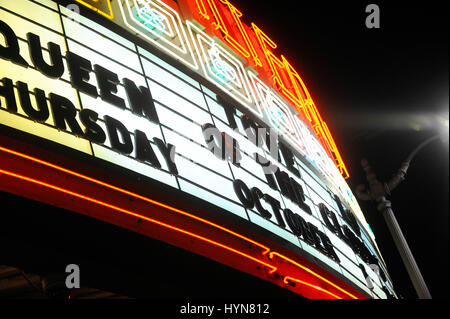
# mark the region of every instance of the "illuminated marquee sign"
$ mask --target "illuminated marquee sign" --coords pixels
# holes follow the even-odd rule
[[[327,181],[330,187],[342,197],[366,228],[364,216],[342,176],[346,179],[349,175],[327,126],[321,117],[302,79],[285,57],[278,58],[273,52],[278,46],[262,30],[252,23],[250,27],[242,22],[242,13],[227,0],[181,0],[176,2],[172,0],[126,0],[111,4],[113,11],[120,12],[120,16],[116,14],[112,20],[128,29],[200,74],[271,127],[277,129],[288,141]],[[314,140],[310,146],[304,143],[310,139],[312,133],[320,146]],[[99,2],[98,6],[88,5],[88,7],[98,11],[103,4]],[[284,110],[275,110],[281,103]],[[261,97],[261,85],[265,88]],[[84,1],[77,1],[85,5]]]
[[[119,1],[120,9],[126,26],[157,45],[162,46],[158,40],[169,45],[166,49],[171,55],[175,55],[193,69],[197,69],[197,63],[192,61],[198,59],[203,68],[203,75],[216,77],[224,87],[225,91],[229,90],[230,81],[224,80],[223,76],[210,68],[210,59],[198,51],[198,57],[192,56],[192,51],[181,48],[185,46],[190,50],[190,41],[194,44],[201,39],[191,32],[191,39],[186,39],[180,17],[180,13],[187,18],[186,25],[196,33],[202,32],[198,29],[206,29],[202,36],[203,40],[207,41],[212,45],[236,52],[241,58],[243,65],[253,67],[260,73],[259,77],[272,86],[274,90],[288,100],[299,113],[295,118],[304,121],[313,129],[315,133],[343,176],[347,179],[348,173],[326,124],[322,119],[300,76],[283,55],[279,59],[273,52],[278,46],[262,30],[252,23],[251,28],[242,22],[242,13],[232,4],[227,0],[181,0],[176,3],[174,1],[128,0],[123,4]],[[246,100],[243,104],[247,106],[255,101]],[[171,30],[171,25],[175,26],[178,30]],[[232,66],[228,63],[221,63],[229,66],[230,71]],[[188,59],[182,55],[191,54]],[[88,7],[96,9],[91,3]],[[198,27],[193,27],[193,21]],[[215,39],[208,38],[207,34]]]
[[[392,293],[392,287],[373,241],[359,220],[354,217],[352,205],[346,200],[353,195],[332,190],[292,152],[291,143],[322,172],[338,172],[330,158],[322,155],[323,147],[302,121],[297,121],[286,102],[251,70],[246,69],[241,60],[215,42],[213,38],[190,21],[183,24],[172,7],[160,1],[130,1],[129,7],[122,0],[122,10],[129,10],[130,23],[145,25],[149,43],[154,44],[155,37],[178,38],[178,60],[191,67],[198,66],[212,83],[219,83],[228,95],[248,107],[248,111],[263,118],[287,141],[268,138],[263,127],[224,102],[221,97],[205,86],[131,41],[82,16],[73,19],[75,13],[51,1],[38,4],[30,1],[12,2],[0,0],[0,76],[0,124],[52,141],[136,172],[218,206],[247,221],[256,224],[289,242],[322,262],[374,298],[383,298]],[[158,40],[157,47],[165,52],[174,43]],[[381,271],[377,275],[370,266],[375,264]],[[366,284],[366,278],[372,278],[373,288]]]
[[[165,47],[165,51],[198,72],[270,126],[276,128],[296,149],[303,150],[302,154],[315,168],[319,170],[332,186],[335,192],[339,192],[361,221],[365,223],[363,215],[354,197],[347,192],[348,188],[340,176],[348,177],[348,173],[326,124],[322,119],[301,78],[284,57],[280,60],[270,51],[276,48],[276,44],[261,30],[253,23],[251,29],[241,21],[242,13],[228,1],[198,0],[194,1],[186,0],[176,2],[170,1],[160,1],[125,1],[128,11],[124,9],[125,5],[119,3],[125,25],[146,39],[161,47],[161,43],[171,43],[178,46],[184,44],[187,48],[194,47],[195,55],[191,51],[181,54],[169,46]],[[187,29],[188,38],[183,32],[178,32],[175,40],[160,32],[155,32],[155,24],[148,28],[149,23],[141,19],[136,20],[134,12],[139,12],[143,8],[158,7],[164,6],[171,9],[172,19],[179,21],[180,14],[187,19],[184,24],[180,22],[180,30]],[[282,102],[286,111],[280,112],[271,112],[273,102],[264,103],[267,98],[276,102],[286,100],[290,103]],[[312,133],[322,143],[320,147],[307,147],[304,143]],[[128,21],[135,19],[136,25],[132,26]],[[264,88],[264,97],[260,96],[262,84]],[[330,159],[334,164],[330,165]]]

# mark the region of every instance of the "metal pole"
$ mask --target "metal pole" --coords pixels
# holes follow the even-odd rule
[[[383,196],[378,206],[378,210],[381,211],[401,257],[416,291],[420,299],[432,299],[431,295],[423,278],[415,260],[403,234],[391,208],[391,202],[389,201]]]
[[[391,206],[391,202],[387,200],[385,196],[391,192],[387,183],[381,183],[377,178],[367,160],[363,159],[361,163],[369,183],[370,190],[366,190],[365,185],[358,185],[356,189],[356,193],[359,198],[363,200],[375,200],[378,204],[377,209],[382,213],[392,237],[409,275],[417,294],[420,299],[430,299],[432,298],[405,238],[395,217]],[[394,183],[396,187],[400,181],[404,179],[404,174],[406,174],[407,166],[404,171],[402,170],[402,175],[398,182]]]

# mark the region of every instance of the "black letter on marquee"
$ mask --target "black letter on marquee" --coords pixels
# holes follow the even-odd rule
[[[153,166],[157,168],[161,168],[161,165],[152,147],[150,142],[149,142],[145,133],[139,130],[135,130],[135,136],[136,154],[136,158],[144,162],[148,162]]]
[[[300,208],[307,213],[311,215],[312,215],[312,212],[309,206],[305,203],[306,199],[304,195],[304,191],[301,185],[291,177],[290,178],[291,186],[296,199],[296,201],[295,201]]]
[[[343,212],[343,219],[347,222],[358,237],[362,237],[361,236],[359,225],[355,217],[352,212],[348,209],[345,209]]]
[[[0,96],[4,97],[6,101],[6,109],[10,112],[16,113],[17,111],[17,105],[15,97],[13,84],[11,79],[5,77],[0,81],[3,85],[0,88]],[[0,101],[0,107],[1,105],[1,99]]]
[[[284,216],[288,225],[292,231],[294,235],[296,235],[298,237],[302,236],[302,229],[301,225],[298,221],[298,217],[302,218],[301,217],[291,211],[291,210],[287,208],[283,210],[283,212]]]
[[[277,180],[278,184],[278,185],[283,196],[285,196],[291,200],[291,201],[296,202],[297,199],[294,192],[293,191],[291,184],[289,175],[285,172],[279,169],[275,172],[275,176]]]
[[[300,177],[300,173],[294,165],[294,155],[287,145],[286,147],[286,145],[283,142],[279,141],[279,147],[283,156],[284,160],[289,171],[291,172],[298,177]]]
[[[83,136],[83,132],[76,119],[77,112],[75,107],[70,100],[62,96],[52,93],[49,94],[51,107],[55,126],[62,130],[66,130],[66,122],[67,122],[73,134],[80,136]]]
[[[343,233],[340,225],[337,219],[336,214],[333,213],[330,215],[334,226],[335,226],[337,236],[344,240],[345,242],[347,239],[347,238]]]
[[[320,251],[325,254],[325,248],[321,245],[321,241],[318,235],[319,230],[318,229],[315,225],[309,222],[307,222],[308,227],[310,232],[313,239],[313,242],[316,248]]]
[[[92,110],[88,109],[84,109],[80,111],[80,117],[81,121],[86,128],[84,133],[84,137],[91,141],[99,144],[103,144],[106,139],[106,135],[101,126],[96,123],[99,114]]]
[[[70,72],[71,82],[73,87],[95,98],[97,98],[98,95],[96,87],[88,83],[90,77],[89,73],[92,72],[92,66],[90,61],[73,53],[68,51],[66,55],[68,66]]]
[[[126,108],[124,100],[113,93],[117,93],[117,85],[119,84],[119,80],[117,74],[100,66],[96,64],[94,68],[96,74],[98,86],[100,91],[100,95],[103,101],[110,103],[122,109]]]
[[[238,179],[233,181],[233,186],[235,193],[245,208],[251,209],[254,207],[254,203],[251,191],[249,189],[245,183],[241,180]]]
[[[62,76],[64,72],[64,66],[62,57],[59,45],[52,42],[48,42],[48,48],[50,57],[51,65],[45,62],[43,58],[41,44],[39,36],[32,33],[27,33],[27,37],[29,45],[30,51],[30,56],[33,63],[39,71],[48,76],[52,78],[58,78]]]
[[[359,225],[355,217],[351,211],[347,209],[344,208],[341,202],[339,197],[337,195],[333,195],[336,202],[341,213],[343,219],[347,222],[358,237],[362,237],[361,236]]]
[[[302,229],[303,238],[308,244],[313,245],[315,244],[315,240],[314,235],[311,230],[310,227],[311,224],[310,223],[305,221],[302,217],[298,215],[301,218],[298,218],[298,221],[302,228]]]
[[[25,67],[28,67],[28,64],[24,58],[20,54],[20,48],[18,43],[18,39],[16,35],[12,29],[4,22],[0,20],[0,32],[5,37],[6,47],[0,45],[0,57],[4,58],[4,59],[12,61],[12,62]]]
[[[264,197],[264,195],[261,190],[256,187],[253,187],[251,190],[253,196],[254,204],[255,207],[261,216],[266,219],[270,219],[272,216],[272,214],[267,210],[263,208],[261,204],[260,199]]]
[[[283,228],[286,226],[282,216],[281,217],[280,208],[281,208],[280,203],[278,200],[267,194],[264,194],[264,200],[271,205],[272,210],[277,220],[279,226]]]
[[[319,203],[319,210],[321,214],[323,221],[324,219],[325,224],[330,231],[337,234],[337,231],[336,225],[333,225],[330,220],[329,217],[331,217],[331,214],[333,214],[323,203]],[[337,225],[338,228],[340,226],[338,225]]]
[[[256,161],[262,168],[269,186],[274,190],[278,190],[278,188],[274,177],[272,173],[266,171],[270,170],[271,164],[272,166],[271,162],[264,157],[259,154],[255,152],[254,154],[253,154]]]
[[[348,225],[344,225],[343,224],[342,229],[346,237],[347,237],[348,243],[352,248],[354,252],[360,256],[362,260],[368,264],[376,264],[377,260],[377,259],[369,250],[366,246],[347,226]]]
[[[343,238],[356,254],[358,254],[362,259],[362,253],[360,245],[359,246],[360,243],[355,235],[350,229],[347,225],[343,224],[342,227]]]
[[[46,93],[42,90],[35,88],[34,93],[38,110],[34,109],[31,102],[27,84],[19,81],[16,83],[18,89],[19,97],[22,108],[27,115],[32,119],[39,122],[44,122],[48,119],[49,115],[49,111],[45,94]]]
[[[112,148],[122,153],[126,154],[130,154],[133,150],[133,146],[130,134],[125,126],[119,121],[107,115],[104,116],[106,122],[107,130],[111,145]],[[121,142],[119,138],[118,131],[122,137],[123,142]]]
[[[153,140],[155,142],[159,149],[165,160],[170,173],[174,175],[178,175],[178,172],[177,167],[174,161],[175,150],[175,146],[169,143],[166,145],[161,139],[154,137]],[[173,158],[172,156],[173,153]]]
[[[321,231],[319,230],[318,229],[317,233],[320,238],[325,249],[324,253],[329,257],[338,263],[340,263],[340,260],[336,253],[332,244],[328,236]]]
[[[124,78],[123,82],[126,92],[128,101],[131,108],[133,112],[139,115],[148,117],[147,118],[151,121],[158,124],[159,120],[153,100],[150,90],[147,87],[141,86],[138,88],[135,83],[131,80]]]

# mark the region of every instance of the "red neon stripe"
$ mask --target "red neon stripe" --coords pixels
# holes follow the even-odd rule
[[[289,284],[289,281],[291,281],[299,283],[313,288],[317,290],[321,291],[334,297],[337,299],[342,299],[342,298],[322,288],[308,283],[289,276],[285,276],[283,281],[284,283]]]
[[[156,205],[198,220],[236,236],[264,249],[263,255],[270,251],[270,248],[263,245],[229,229],[189,213],[151,199],[115,186],[87,176],[64,168],[59,166],[36,158],[16,151],[5,148],[0,146],[0,150],[41,164],[64,172],[106,187],[120,192],[143,200]],[[128,214],[169,228],[174,230],[179,231],[229,250],[262,264],[272,269],[269,273],[274,273],[277,268],[231,247],[222,244],[201,236],[171,225],[166,224],[150,218],[95,199],[84,195],[80,194],[31,178],[8,171],[0,170],[0,172],[14,177],[23,179],[32,182],[87,200]],[[272,252],[268,255],[271,258],[276,255],[289,261],[295,265],[327,283],[354,299],[358,298],[330,281],[314,272],[308,268],[300,264],[277,252]],[[333,294],[319,287],[308,284],[312,287],[323,290],[333,296]],[[284,278],[294,278],[288,276]],[[303,282],[295,278],[296,281]]]
[[[336,285],[330,281],[323,277],[306,267],[285,256],[280,254],[277,252],[270,252],[269,254],[269,258],[271,258],[275,255],[276,255],[290,262],[300,268],[308,272],[327,283],[331,285],[342,292],[346,293],[348,295],[354,299],[358,299],[357,297],[353,295]],[[284,277],[287,278],[289,277]]]

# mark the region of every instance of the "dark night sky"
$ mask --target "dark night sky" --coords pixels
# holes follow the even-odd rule
[[[381,181],[389,179],[409,153],[421,142],[436,133],[436,123],[434,117],[441,114],[448,120],[448,5],[443,1],[427,1],[417,5],[408,1],[329,1],[270,1],[234,0],[234,4],[243,12],[245,23],[254,22],[278,44],[278,55],[284,54],[300,73],[324,119],[328,124],[351,175],[348,181],[353,191],[357,184],[365,182],[365,175],[360,164],[361,157],[368,158]],[[411,164],[406,180],[394,191],[391,199],[394,212],[434,298],[448,298],[448,232],[449,228],[448,213],[448,144],[437,141],[422,150]],[[398,293],[405,298],[416,298],[415,292],[381,215],[376,211],[374,203],[360,202],[386,262]],[[365,24],[366,15],[365,10],[368,3],[378,4],[380,8],[381,29],[366,29]]]

